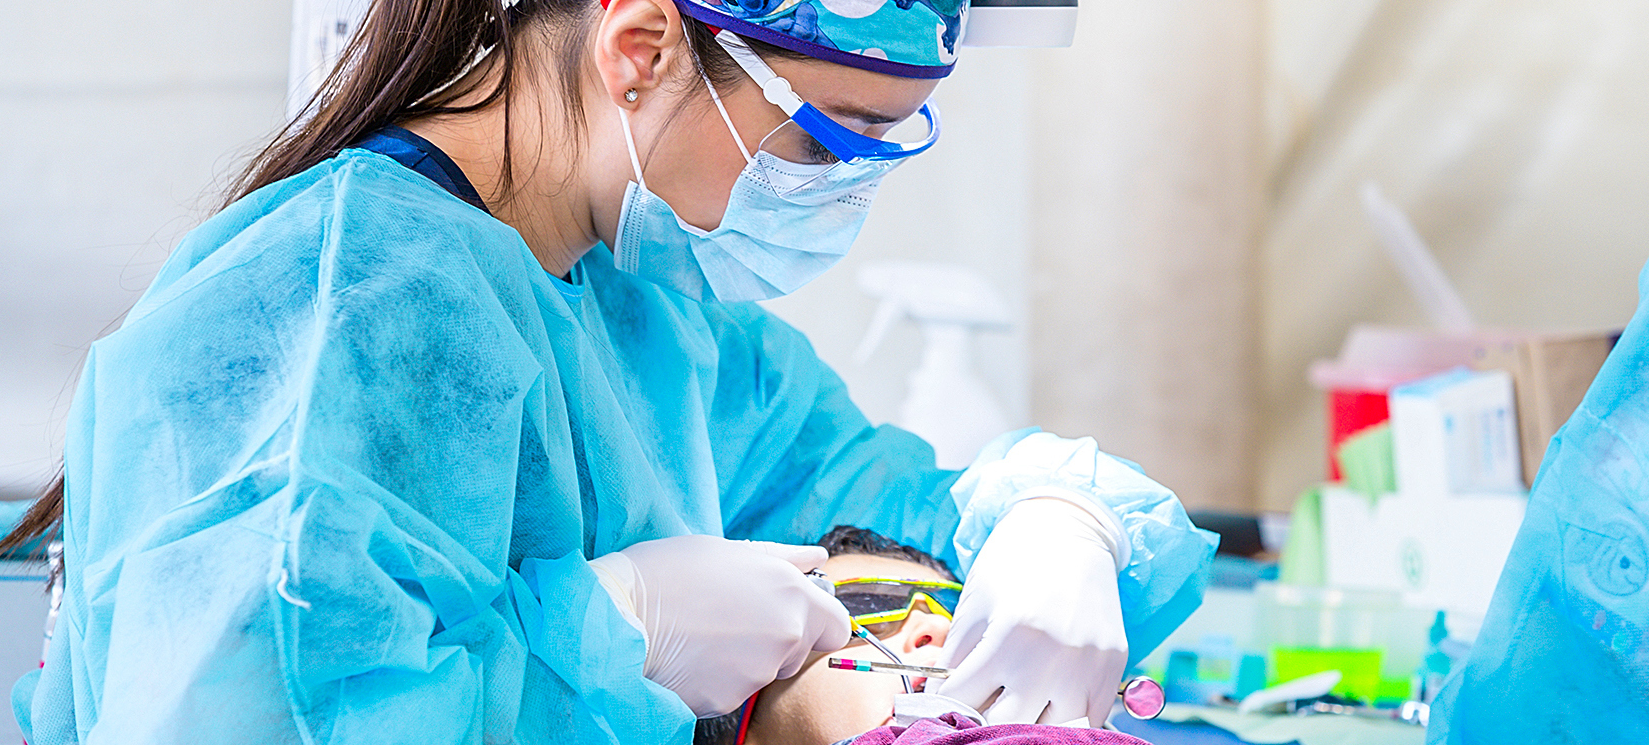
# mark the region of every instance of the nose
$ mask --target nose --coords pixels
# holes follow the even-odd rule
[[[919,605],[912,609],[901,630],[903,652],[908,653],[929,645],[943,646],[951,626],[951,620],[945,617],[927,611]]]

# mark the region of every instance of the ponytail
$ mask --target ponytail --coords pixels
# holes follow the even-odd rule
[[[65,482],[61,466],[57,474],[14,528],[0,540],[0,554],[12,554],[39,539],[39,550],[43,552],[47,543],[57,538],[61,523]],[[53,567],[53,579],[57,571],[59,567]]]
[[[363,24],[345,48],[339,60],[304,107],[249,164],[230,189],[224,204],[231,203],[258,189],[297,174],[329,158],[373,130],[416,115],[473,112],[504,98],[507,113],[515,52],[508,26],[509,20],[499,0],[374,0]],[[496,85],[478,103],[453,107],[452,102],[475,91],[470,86],[453,86],[476,63],[502,63]],[[538,5],[534,0],[525,0],[524,5]]]

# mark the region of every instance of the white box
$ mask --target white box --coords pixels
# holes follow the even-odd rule
[[[1323,489],[1321,511],[1326,582],[1332,587],[1399,591],[1409,605],[1446,610],[1468,622],[1480,621],[1486,613],[1492,594],[1524,515],[1528,498],[1519,494],[1481,494],[1439,498],[1401,494],[1382,495],[1371,502],[1367,495],[1336,486]]]
[[[1511,374],[1503,370],[1474,371],[1460,368],[1391,389],[1389,400],[1397,489],[1408,496],[1508,492],[1521,492],[1523,488],[1515,397]]]

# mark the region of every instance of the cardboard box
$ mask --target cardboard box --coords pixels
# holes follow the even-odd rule
[[[1519,341],[1486,345],[1471,365],[1478,370],[1503,369],[1512,374],[1515,391],[1524,484],[1532,484],[1542,462],[1548,442],[1575,411],[1619,336],[1619,332],[1570,335],[1529,336]]]

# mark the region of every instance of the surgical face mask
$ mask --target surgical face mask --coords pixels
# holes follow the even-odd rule
[[[646,187],[626,110],[619,110],[635,178],[626,189],[613,248],[616,267],[703,302],[733,302],[772,299],[795,291],[837,263],[848,251],[863,225],[880,178],[835,189],[822,189],[816,177],[830,166],[792,163],[763,150],[750,155],[712,85],[710,94],[747,162],[735,182],[719,227],[708,232],[682,221],[670,206]]]

